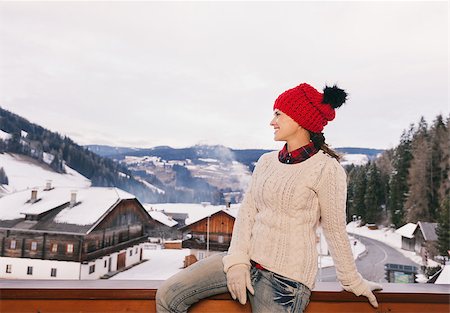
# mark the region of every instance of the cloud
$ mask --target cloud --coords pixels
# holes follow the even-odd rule
[[[382,148],[398,142],[402,130],[423,115],[430,120],[439,113],[448,114],[448,22],[447,3],[441,2],[162,2],[1,2],[0,7],[0,105],[58,132],[71,134],[80,143],[103,143],[122,145],[161,145],[186,146],[201,142],[210,142],[237,148],[276,148],[269,124],[274,99],[283,91],[305,81],[320,89],[326,84],[337,83],[350,93],[350,100],[325,130],[327,137],[334,146],[364,146]]]

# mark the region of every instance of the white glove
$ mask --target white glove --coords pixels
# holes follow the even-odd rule
[[[378,308],[378,303],[376,298],[372,291],[375,290],[381,290],[384,288],[380,284],[364,279],[365,284],[366,282],[367,288],[360,294],[362,295],[368,298],[368,299],[370,303],[374,308]]]
[[[227,272],[227,286],[229,291],[231,295],[234,300],[238,299],[240,303],[244,305],[246,303],[247,297],[246,290],[248,289],[251,294],[254,295],[254,290],[250,278],[250,270],[248,265],[244,264],[236,264],[229,268]]]

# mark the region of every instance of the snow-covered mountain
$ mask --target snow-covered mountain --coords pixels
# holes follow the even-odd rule
[[[199,193],[207,189],[212,193],[216,191],[224,195],[224,199],[216,199],[220,203],[227,199],[234,203],[240,201],[248,185],[254,166],[259,157],[270,150],[259,150],[255,149],[237,150],[219,145],[212,146],[198,145],[180,149],[163,146],[145,149],[141,148],[126,148],[94,145],[86,147],[92,151],[113,159],[126,166],[135,177],[157,192],[163,194],[185,192]],[[341,161],[342,165],[362,165],[375,158],[380,154],[382,150],[362,148],[338,148],[337,151],[344,156]],[[214,200],[201,200],[214,202]],[[174,202],[173,199],[166,202]]]

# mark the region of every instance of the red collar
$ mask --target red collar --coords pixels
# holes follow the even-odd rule
[[[318,152],[318,149],[314,146],[313,142],[310,142],[310,143],[295,150],[290,152],[288,152],[286,143],[281,151],[279,151],[278,158],[280,162],[287,164],[294,164],[299,163],[306,160]]]

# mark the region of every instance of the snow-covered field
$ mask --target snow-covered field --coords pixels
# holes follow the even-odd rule
[[[79,188],[91,186],[91,181],[66,165],[65,166],[66,174],[56,173],[46,166],[38,163],[37,161],[29,157],[21,155],[5,153],[0,153],[0,166],[4,169],[9,181],[9,185],[5,186],[8,193],[22,190],[39,186],[45,186],[48,179],[51,180],[52,186],[73,187],[77,187]]]
[[[184,257],[190,254],[190,249],[159,249],[155,250],[143,250],[143,259],[149,260],[131,268],[112,277],[113,280],[134,280],[132,279],[141,280],[165,280],[182,269],[184,264]]]

